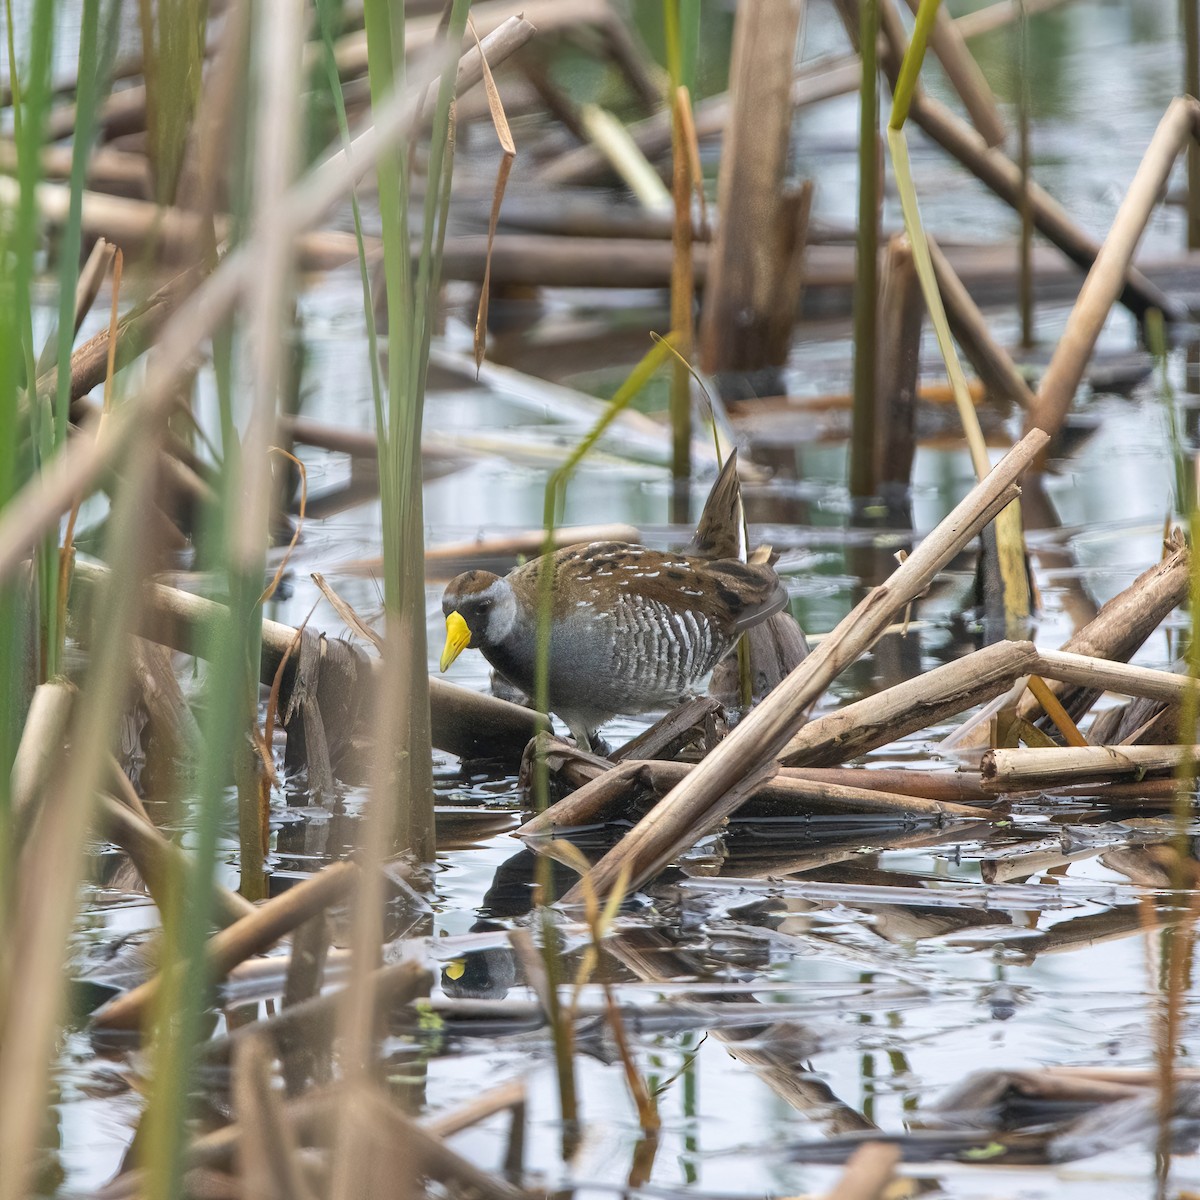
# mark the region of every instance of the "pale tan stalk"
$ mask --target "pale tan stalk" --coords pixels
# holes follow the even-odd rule
[[[1130,185],[1111,228],[1091,268],[1037,392],[1035,402],[1026,417],[1026,428],[1041,428],[1053,434],[1060,429],[1109,312],[1126,287],[1133,255],[1179,154],[1196,133],[1200,119],[1200,102],[1193,98],[1181,96],[1172,101],[1157,128]]]

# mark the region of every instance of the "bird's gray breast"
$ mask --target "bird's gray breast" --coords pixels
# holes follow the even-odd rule
[[[669,703],[690,691],[730,647],[701,611],[677,609],[638,593],[623,593],[609,612],[582,603],[561,624],[552,643],[552,691],[562,686],[575,695],[587,698],[588,707],[631,713]]]

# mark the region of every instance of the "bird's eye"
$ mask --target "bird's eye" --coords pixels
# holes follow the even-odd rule
[[[477,605],[477,611],[482,614],[489,612],[493,602],[489,599],[481,599]]]

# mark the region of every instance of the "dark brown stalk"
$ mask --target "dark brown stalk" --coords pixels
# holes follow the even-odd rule
[[[878,99],[879,88],[877,58],[880,0],[862,0],[860,7],[859,46],[862,72],[858,140],[858,225],[856,242],[854,311],[853,412],[849,476],[850,494],[861,501],[879,493],[877,430],[886,427],[877,421],[877,325],[879,320],[878,247],[881,192]]]
[[[891,501],[897,494],[906,495],[911,483],[911,468],[915,450],[918,376],[924,303],[907,235],[898,234],[889,239],[884,258],[879,297],[879,330],[875,388],[876,413],[874,425],[878,433],[875,439],[874,489]]]
[[[1027,412],[1033,404],[1033,393],[1005,349],[993,337],[987,322],[975,301],[935,239],[927,236],[929,250],[950,328],[963,353],[989,391],[995,396],[1013,403]]]
[[[687,87],[673,88],[670,98],[672,119],[672,196],[674,207],[671,280],[671,327],[675,334],[677,355],[673,362],[670,398],[670,419],[672,434],[672,465],[671,522],[685,525],[690,519],[691,437],[691,376],[689,364],[693,358],[695,286],[692,252],[693,234],[691,209],[692,195],[691,160],[686,138],[687,118],[685,110],[691,106]]]
[[[928,47],[937,57],[949,81],[961,99],[973,125],[990,147],[1002,146],[1006,139],[1007,131],[994,96],[983,72],[967,47],[964,33],[943,6],[938,8]],[[906,0],[915,16],[921,0]]]
[[[794,242],[783,202],[782,184],[786,170],[791,110],[783,100],[789,89],[802,6],[797,0],[748,0],[737,8],[730,72],[733,117],[726,133],[718,181],[719,223],[700,320],[701,363],[705,372],[744,371],[781,365],[764,341],[771,317],[780,304],[779,291],[790,264],[778,254],[764,254],[760,248],[765,238],[771,245]]]

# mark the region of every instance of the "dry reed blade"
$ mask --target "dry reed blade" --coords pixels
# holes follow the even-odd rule
[[[474,328],[474,351],[477,371],[482,365],[486,349],[486,329],[489,295],[492,251],[502,203],[509,175],[516,157],[516,149],[505,111],[481,42],[473,22],[468,18],[468,25],[478,49],[491,119],[502,151],[502,157],[498,166],[489,216],[487,252],[478,308]]]
[[[362,639],[371,643],[378,650],[382,650],[383,638],[374,630],[367,625],[349,603],[337,593],[320,572],[313,572],[310,576],[313,582],[338,615],[351,631]]]

